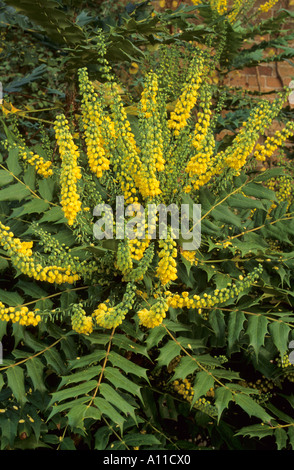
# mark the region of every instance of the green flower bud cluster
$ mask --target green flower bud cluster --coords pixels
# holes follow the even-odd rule
[[[123,273],[125,275],[126,275],[131,271],[133,267],[132,254],[128,238],[119,242],[118,247],[116,261],[115,265],[117,269]]]
[[[142,280],[144,276],[152,262],[154,255],[154,246],[152,243],[146,250],[144,253],[143,257],[140,261],[138,267],[132,269],[129,273],[125,274],[124,273],[123,281],[129,282],[130,281],[137,282]]]

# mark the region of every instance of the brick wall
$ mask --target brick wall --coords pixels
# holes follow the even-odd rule
[[[244,87],[252,91],[269,92],[275,92],[281,90],[285,85],[289,85],[290,81],[294,79],[294,59],[291,60],[292,64],[285,60],[278,63],[261,63],[256,67],[247,67],[240,71],[233,72],[229,74],[227,82],[230,86]],[[283,8],[294,11],[294,0],[279,0],[275,6],[270,11],[259,16],[259,18],[267,18],[274,17],[279,9]],[[271,48],[265,52],[265,58],[283,51],[275,48]],[[269,34],[267,36],[255,38],[255,42],[258,41],[273,39]],[[258,0],[255,5],[256,10],[260,5],[265,3],[265,0]],[[288,45],[294,48],[294,41]],[[294,22],[291,23],[292,31],[294,28]],[[248,43],[248,47],[254,43],[252,42]]]

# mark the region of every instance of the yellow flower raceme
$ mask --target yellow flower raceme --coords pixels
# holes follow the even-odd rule
[[[28,152],[27,152],[23,146],[19,146],[20,152],[21,157],[22,155],[23,160],[35,168],[37,173],[44,178],[48,178],[48,177],[52,176],[53,172],[52,167],[51,169],[52,163],[51,161],[45,161],[43,157],[39,156],[38,154],[34,154],[32,151]]]
[[[170,114],[170,118],[168,122],[168,126],[173,132],[175,136],[178,136],[181,130],[187,125],[187,121],[190,116],[191,111],[194,107],[197,101],[198,95],[198,91],[202,82],[203,78],[203,74],[205,69],[205,59],[204,54],[200,53],[193,58],[189,69],[186,82],[182,93],[178,99],[176,103],[175,108]]]
[[[88,161],[91,170],[98,178],[102,177],[104,171],[108,170],[110,166],[110,161],[107,155],[108,152],[103,137],[103,133],[106,127],[112,139],[115,139],[114,126],[109,116],[105,116],[98,96],[88,78],[86,69],[81,69],[79,73],[80,89],[83,97],[82,102],[83,123],[85,132],[85,139],[87,150]]]
[[[129,311],[132,308],[134,301],[136,286],[131,282],[127,284],[127,287],[123,297],[122,302],[114,306],[109,306],[109,302],[108,300],[99,304],[96,310],[92,314],[93,319],[95,320],[96,324],[104,328],[109,329],[118,327],[122,322]]]
[[[80,197],[78,193],[77,183],[80,178],[81,180],[81,171],[78,165],[79,154],[78,147],[75,145],[69,129],[68,122],[63,115],[59,115],[56,120],[54,126],[57,142],[62,163],[61,168],[60,184],[61,186],[61,205],[65,216],[69,225],[73,225],[77,215],[80,211],[81,207]]]
[[[286,125],[284,129],[275,133],[273,137],[268,137],[263,145],[259,144],[256,145],[254,154],[255,158],[259,161],[264,161],[272,156],[276,149],[282,146],[286,140],[294,134],[294,121],[289,121]]]
[[[32,242],[22,242],[14,236],[13,232],[10,231],[10,227],[4,225],[0,222],[0,244],[7,252],[10,257],[12,264],[24,274],[37,280],[60,284],[67,282],[71,284],[81,278],[76,272],[72,272],[71,266],[66,266],[62,267],[53,265],[49,266],[43,266],[34,255],[32,251]]]
[[[263,12],[267,12],[279,1],[277,0],[270,0],[268,1],[264,4],[260,5],[259,10],[259,11]]]
[[[139,153],[134,135],[120,96],[117,88],[117,84],[112,84],[112,95],[113,99],[110,105],[112,110],[114,127],[115,133],[117,137],[116,144],[112,157],[114,171],[117,175],[126,204],[138,203],[138,197],[137,192],[138,188],[144,187],[144,179],[142,175],[142,165],[140,160]]]
[[[229,22],[232,24],[235,22],[238,17],[239,14],[243,7],[244,7],[246,0],[234,0],[232,7],[232,10],[229,12],[228,17]]]
[[[152,72],[147,75],[144,89],[141,97],[140,106],[140,122],[143,139],[141,146],[140,158],[142,163],[142,181],[140,187],[140,192],[143,198],[152,198],[161,193],[160,184],[157,175],[157,171],[163,171],[165,161],[163,157],[163,141],[157,101],[158,85],[157,75]]]
[[[137,312],[138,316],[140,320],[140,324],[148,328],[153,328],[160,325],[165,317],[166,317],[166,313],[168,309],[168,305],[165,299],[160,298],[149,308],[151,309],[144,308]]]
[[[195,251],[193,251],[181,250],[181,254],[185,259],[191,263],[191,264],[196,266],[198,263],[197,257],[196,256],[197,252]]]
[[[227,0],[210,0],[210,5],[212,10],[217,12],[219,15],[223,15],[227,10]]]
[[[88,335],[92,333],[93,331],[93,320],[91,316],[87,316],[81,304],[75,304],[73,307],[73,314],[71,318],[72,329],[78,333]]]
[[[225,151],[221,151],[213,157],[209,170],[210,177],[221,172],[227,168],[231,168],[235,170],[237,174],[245,164],[249,155],[251,155],[260,135],[270,126],[273,120],[278,114],[283,105],[285,97],[281,96],[273,103],[263,100],[252,110],[247,121],[243,123],[242,127],[230,146]]]
[[[0,320],[5,321],[10,321],[13,323],[18,323],[24,326],[37,326],[41,320],[41,316],[35,313],[39,310],[37,310],[34,312],[29,310],[26,306],[14,307],[6,307],[0,300]]]
[[[164,286],[172,281],[177,280],[177,272],[176,261],[175,259],[177,256],[176,242],[172,238],[170,234],[168,234],[168,238],[165,240],[159,240],[159,246],[161,249],[158,255],[160,259],[156,272],[156,276],[160,279],[162,285]]]
[[[189,160],[185,170],[189,175],[189,183],[194,186],[195,191],[208,182],[211,176],[208,170],[211,166],[215,147],[215,140],[212,133],[206,136],[205,141],[200,144],[200,147],[194,156]]]
[[[252,273],[248,274],[247,277],[233,284],[229,283],[226,288],[216,289],[210,294],[205,293],[201,295],[196,295],[198,294],[191,295],[187,292],[183,292],[180,294],[171,293],[170,291],[166,291],[167,301],[169,307],[175,308],[179,308],[198,309],[198,311],[201,315],[203,308],[210,309],[217,305],[237,296],[245,289],[250,286],[256,281],[260,274],[262,267],[259,267],[254,269]]]

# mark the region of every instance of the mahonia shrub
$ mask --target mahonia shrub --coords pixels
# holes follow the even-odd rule
[[[207,50],[195,48],[181,90],[171,108],[162,78],[153,69],[147,73],[136,116],[127,114],[116,80],[104,56],[105,48],[101,38],[100,66],[104,76],[104,83],[93,85],[86,68],[78,70],[80,98],[79,116],[58,114],[54,124],[55,143],[43,142],[32,148],[18,132],[7,128],[6,152],[0,165],[1,191],[0,258],[3,277],[0,293],[0,329],[4,350],[0,381],[0,410],[1,448],[104,449],[198,449],[200,434],[211,449],[272,448],[293,448],[294,436],[291,387],[294,375],[290,346],[293,335],[293,187],[291,174],[279,166],[258,172],[258,162],[267,163],[277,149],[281,150],[294,132],[293,122],[285,122],[282,130],[261,141],[281,112],[290,92],[286,89],[273,101],[258,98],[248,116],[227,146],[217,137],[216,124],[220,109],[209,80],[218,62]],[[184,237],[175,236],[169,217],[164,238],[152,237],[160,222],[156,210],[148,220],[133,215],[141,206],[145,217],[151,204],[187,206],[192,210],[195,204],[201,205],[201,244],[192,251],[186,248]],[[126,212],[123,226],[132,223],[136,237],[121,236],[121,221],[114,218],[119,197],[125,210],[132,204],[133,212]],[[101,230],[105,237],[97,238],[97,222]],[[97,215],[96,207],[103,204],[103,211]],[[177,427],[178,422],[186,423],[181,431]],[[106,82],[108,93],[106,102],[104,91]]]

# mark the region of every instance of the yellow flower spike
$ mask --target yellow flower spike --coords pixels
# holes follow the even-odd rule
[[[176,242],[172,238],[170,233],[168,233],[168,238],[165,240],[159,240],[159,246],[161,249],[158,255],[160,259],[156,272],[156,276],[160,279],[161,284],[164,286],[172,281],[177,280],[177,271],[176,262],[175,258],[177,257]]]
[[[175,136],[179,135],[181,130],[187,125],[187,121],[190,116],[191,111],[194,107],[197,101],[198,95],[198,91],[201,85],[203,78],[203,74],[205,67],[205,59],[202,52],[198,50],[198,54],[193,59],[189,68],[186,82],[182,93],[176,102],[174,110],[170,114],[170,118],[168,122],[168,126],[173,132]]]
[[[61,183],[61,205],[65,216],[69,225],[73,225],[77,215],[80,211],[81,207],[80,197],[78,193],[77,183],[81,176],[81,172],[78,164],[79,154],[77,146],[74,143],[68,127],[68,122],[65,118],[65,116],[61,114],[56,119],[54,128],[55,130],[57,142],[62,163],[61,168],[60,185]]]
[[[267,12],[279,1],[277,0],[270,0],[268,1],[264,4],[260,5],[259,10],[261,12]]]

